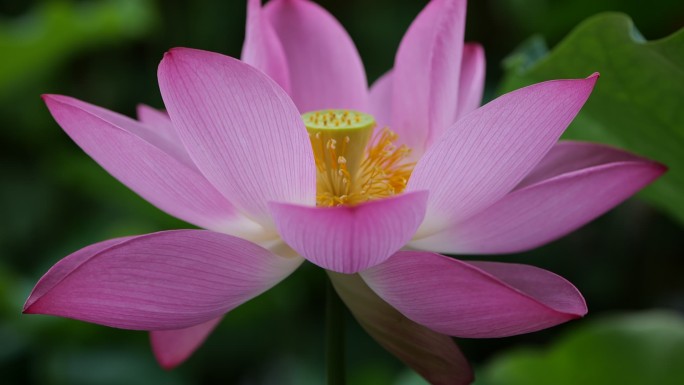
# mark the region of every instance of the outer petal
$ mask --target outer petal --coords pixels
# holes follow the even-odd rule
[[[150,332],[150,340],[155,357],[161,366],[166,369],[171,369],[180,364],[192,355],[221,321],[223,317],[219,316],[206,322],[184,329],[172,330],[159,330]]]
[[[388,126],[392,128],[392,105],[393,83],[393,75],[391,70],[390,70],[375,81],[371,88],[369,93],[370,103],[370,112],[375,118],[379,128]]]
[[[98,244],[77,252],[58,262],[38,283],[25,304],[24,312],[62,316],[119,328],[142,330],[182,329],[206,322],[219,316],[267,290],[292,272],[301,263],[302,259],[280,257],[250,242],[228,235],[199,230],[178,230],[144,235],[110,243]]]
[[[666,170],[662,165],[616,150],[597,145],[575,143],[564,145],[553,151],[540,164],[539,171],[530,177],[530,181],[545,174],[561,159],[568,160],[557,164],[560,174],[517,189],[486,209],[462,223],[456,224],[441,232],[413,243],[411,247],[454,254],[485,254],[519,252],[534,248],[559,238],[590,221],[614,207],[660,176]],[[594,162],[606,162],[571,171],[570,166],[584,166]]]
[[[393,101],[393,129],[398,133],[401,140],[410,146],[417,155],[422,154],[430,142],[438,138],[444,130],[454,122],[458,100],[460,71],[462,55],[466,8],[466,0],[433,0],[428,3],[409,28],[400,45],[395,59]]]
[[[261,4],[261,0],[248,0],[247,9],[247,17],[245,37],[241,57],[243,61],[261,70],[280,85],[285,91],[290,92],[290,86],[289,71],[284,50],[270,22],[263,14]]]
[[[274,203],[270,205],[277,229],[284,241],[305,258],[318,266],[337,272],[351,274],[381,263],[409,241],[423,219],[428,193],[424,192],[415,192],[358,205],[327,208],[311,207],[280,203]]]
[[[368,111],[367,82],[362,62],[352,40],[337,20],[320,6],[307,0],[273,0],[264,7],[264,14],[275,30],[284,50],[289,71],[290,93],[301,113],[323,109],[349,109]]]
[[[416,166],[407,186],[408,190],[430,190],[430,199],[425,222],[420,232],[426,234],[437,232],[452,224],[462,221],[494,203],[515,187],[524,176],[528,174],[550,149],[578,112],[590,94],[597,78],[596,74],[586,79],[548,81],[520,89],[504,95],[467,115],[455,123],[437,144],[431,147]]]
[[[486,64],[484,50],[481,45],[474,43],[466,43],[463,48],[463,53],[459,86],[457,110],[454,121],[468,113],[478,108],[481,104],[484,90],[485,82]]]
[[[410,319],[441,333],[462,337],[488,338],[515,335],[544,329],[586,314],[586,304],[577,289],[564,279],[552,273],[532,266],[486,262],[464,262],[437,254],[424,252],[406,251],[397,253],[384,263],[361,273],[367,284],[382,298]]]
[[[257,233],[261,231],[259,226],[243,218],[227,200],[198,172],[140,136],[150,130],[132,119],[69,97],[57,95],[44,95],[44,99],[54,118],[69,136],[90,156],[116,178],[148,201],[168,213],[198,226],[220,231],[232,231],[241,233],[245,230]]]
[[[267,201],[280,201],[313,204],[315,196],[315,177],[313,153],[302,119],[292,102],[281,88],[261,72],[237,60],[215,53],[190,49],[177,48],[167,52],[159,67],[160,88],[174,126],[198,168],[232,203],[247,215],[264,225],[271,225],[267,207]]]
[[[336,290],[362,327],[382,346],[434,385],[451,384],[449,385],[470,384],[474,378],[471,367],[451,337],[437,333],[408,319],[376,295],[358,275],[350,275],[327,272]]]

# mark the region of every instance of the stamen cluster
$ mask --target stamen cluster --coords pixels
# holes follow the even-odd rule
[[[386,127],[373,134],[375,122],[370,115],[346,110],[332,110],[304,114],[304,120],[308,129],[317,168],[317,206],[328,206],[353,205],[398,194],[404,190],[415,164],[407,161],[411,150],[405,145],[395,146],[398,136]]]

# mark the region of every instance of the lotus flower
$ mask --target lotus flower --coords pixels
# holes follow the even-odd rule
[[[401,42],[393,68],[368,90],[363,67],[353,43],[337,21],[320,7],[306,0],[272,0],[263,9],[259,0],[249,1],[247,32],[242,61],[214,53],[182,48],[170,50],[159,65],[158,79],[167,114],[141,105],[138,121],[66,96],[44,95],[44,99],[55,120],[78,145],[112,175],[163,211],[207,230],[167,231],[104,241],[81,249],[61,260],[36,284],[23,312],[57,315],[124,329],[149,330],[155,356],[167,369],[181,363],[197,348],[226,313],[277,284],[306,260],[327,270],[338,293],[364,328],[382,345],[434,384],[470,382],[472,372],[451,337],[503,337],[546,328],[585,315],[587,306],[577,289],[558,275],[530,266],[507,263],[462,261],[438,254],[497,254],[527,250],[557,239],[620,203],[665,172],[663,166],[613,148],[586,143],[556,141],[590,95],[597,78],[548,81],[511,92],[479,108],[484,80],[484,55],[480,45],[463,43],[465,1],[432,0],[418,16]]]

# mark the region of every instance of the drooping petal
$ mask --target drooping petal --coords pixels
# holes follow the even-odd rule
[[[540,83],[508,93],[468,114],[450,127],[440,141],[432,146],[418,162],[408,183],[407,190],[429,190],[430,194],[426,219],[419,232],[425,235],[437,232],[451,225],[462,221],[494,203],[515,187],[534,167],[543,158],[578,112],[590,94],[598,75],[595,74],[585,79],[559,80]]]
[[[375,81],[371,87],[369,93],[370,113],[374,116],[379,128],[388,127],[392,128],[392,110],[393,78],[392,71],[390,70]]]
[[[179,365],[192,355],[201,345],[220,322],[224,316],[218,317],[197,325],[182,329],[172,330],[159,330],[150,332],[150,340],[153,352],[157,360],[162,367],[166,369],[171,369]]]
[[[223,317],[219,317],[201,324],[184,329],[174,330],[170,330],[150,331],[150,338],[155,356],[162,367],[170,369],[180,364],[188,358],[199,347],[218,324]],[[297,253],[288,246],[281,239],[274,242],[268,242],[269,246],[263,246],[273,253],[282,257],[289,258],[301,258]]]
[[[261,0],[248,0],[245,39],[242,50],[241,60],[261,70],[280,85],[286,92],[290,93],[290,87],[289,70],[285,53],[273,27],[262,11]]]
[[[372,290],[410,319],[437,332],[460,337],[479,338],[502,337],[537,331],[586,315],[586,305],[581,295],[573,285],[555,274],[532,266],[486,262],[465,262],[433,253],[410,251],[400,251],[385,262],[360,274]]]
[[[412,243],[411,247],[453,254],[486,254],[519,252],[537,247],[559,238],[592,220],[620,203],[660,176],[666,170],[663,166],[621,151],[594,144],[573,143],[559,146],[540,163],[539,171],[529,178],[531,183],[513,191],[491,206],[466,221],[454,225],[436,234]],[[549,177],[533,183],[533,180],[543,176]],[[558,174],[552,175],[553,166]],[[574,170],[570,167],[586,167]]]
[[[167,144],[166,149],[168,153],[190,168],[198,171],[195,165],[174,129],[171,120],[166,113],[140,103],[137,107],[137,112],[138,120],[143,124],[140,126],[149,131],[151,136],[159,137],[163,143]]]
[[[429,2],[423,10],[412,23],[401,42],[395,58],[393,96],[393,130],[398,133],[401,141],[410,146],[416,155],[422,154],[431,142],[439,138],[442,132],[454,122],[458,100],[465,22],[466,0],[434,0]]]
[[[46,294],[69,274],[73,268],[72,266],[77,266],[85,262],[93,256],[118,244],[129,240],[135,237],[122,237],[103,241],[87,246],[71,254],[63,260],[69,259],[69,263],[58,263],[50,269],[49,274],[45,274],[34,288],[24,307],[24,309],[31,305],[34,300],[43,296]]]
[[[350,37],[336,19],[325,10],[316,4],[307,0],[272,0],[263,9],[264,14],[276,32],[285,53],[290,81],[290,94],[301,113],[324,109],[349,109],[368,112],[367,82],[364,68],[358,53]]]
[[[291,100],[279,86],[261,72],[233,58],[210,52],[177,47],[166,54],[159,67],[159,80],[162,95],[175,128],[196,165],[213,185],[237,207],[252,219],[268,227],[272,224],[267,205],[270,200],[314,205],[315,196],[315,175],[313,155],[310,142],[301,117]]]
[[[193,168],[187,166],[176,158],[138,135],[145,135],[140,123],[126,117],[69,97],[57,95],[44,95],[44,100],[56,121],[73,140],[91,157],[112,175],[139,195],[167,213],[201,227],[219,231],[234,232],[242,234],[261,232],[260,227],[240,215],[230,203],[201,175]]]
[[[451,337],[433,331],[408,319],[374,293],[358,275],[342,274],[327,272],[337,292],[362,327],[382,346],[422,376],[432,384],[438,385],[445,384],[459,385],[472,383],[473,375],[471,367]]]
[[[58,262],[37,284],[24,306],[24,313],[56,315],[119,328],[141,330],[163,330],[188,328],[211,320],[264,292],[290,274],[303,260],[299,258],[282,258],[248,241],[227,235],[203,230],[177,230],[139,236],[119,241],[99,244],[74,253]]]
[[[324,207],[313,207],[271,202],[271,211],[279,233],[284,241],[306,259],[319,266],[332,271],[349,274],[358,272],[382,262],[404,245],[413,235],[423,219],[428,192],[414,192],[380,200],[372,201],[354,206]]]
[[[463,54],[459,86],[457,110],[454,122],[467,113],[478,108],[481,104],[484,91],[485,82],[486,64],[484,50],[481,45],[474,43],[466,43],[463,48]]]

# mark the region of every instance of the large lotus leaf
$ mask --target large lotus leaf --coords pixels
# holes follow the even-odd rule
[[[601,72],[601,77],[590,99],[563,138],[607,143],[659,161],[670,167],[668,173],[642,193],[642,197],[668,212],[684,223],[684,29],[660,40],[646,41],[634,27],[630,18],[625,15],[614,13],[604,13],[593,17],[582,23],[548,54],[539,39],[532,40],[506,60],[507,73],[500,89],[504,92],[549,79],[584,77],[596,71]]]
[[[641,385],[645,384],[674,385],[684,384],[684,318],[679,314],[655,311],[641,314],[614,316],[580,326],[547,349],[521,349],[502,354],[479,372],[477,385],[609,385],[613,384],[626,385]]]

